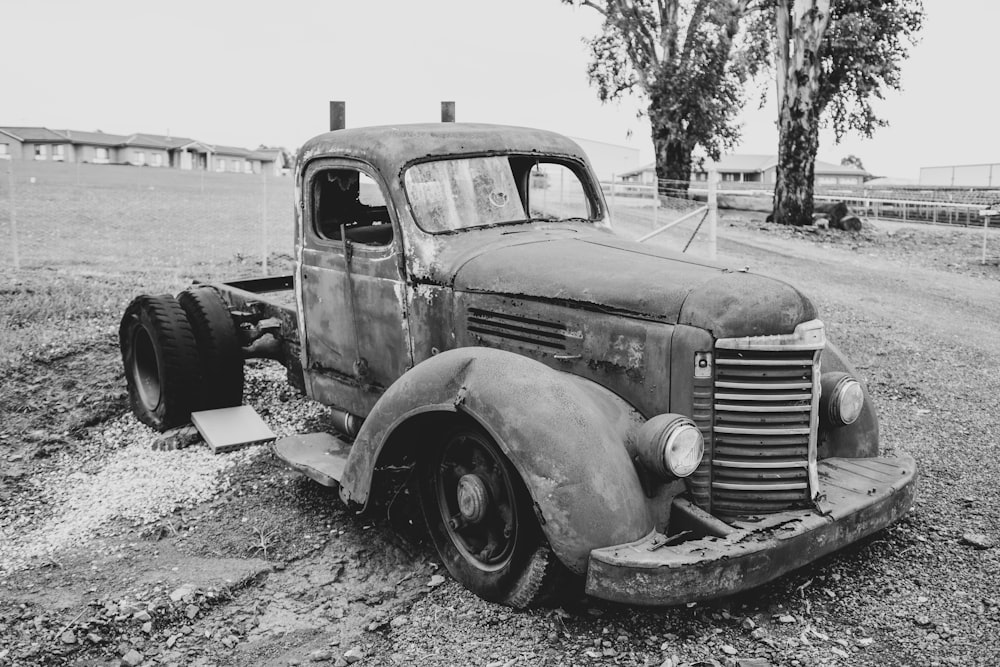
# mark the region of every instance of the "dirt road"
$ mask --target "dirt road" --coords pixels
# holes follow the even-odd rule
[[[922,471],[918,504],[901,524],[761,589],[713,604],[658,610],[633,609],[577,597],[560,606],[519,613],[482,602],[451,580],[421,536],[404,495],[387,516],[357,517],[342,509],[332,494],[284,470],[263,452],[227,469],[224,494],[150,524],[114,523],[93,541],[0,580],[0,664],[117,664],[242,665],[337,664],[494,665],[622,664],[627,665],[876,665],[995,664],[1000,633],[1000,521],[995,510],[1000,504],[1000,276],[977,275],[960,255],[942,264],[927,260],[938,246],[923,235],[914,252],[904,252],[885,234],[882,243],[856,244],[835,238],[768,229],[737,219],[720,227],[720,260],[789,281],[814,299],[830,335],[865,376],[880,412],[884,448],[914,454]],[[259,410],[276,414],[299,411],[298,400],[268,387],[266,376],[255,371],[259,386],[247,392]],[[322,418],[305,412],[295,428],[323,428]],[[111,373],[114,349],[102,350],[102,373]],[[33,462],[28,473],[40,473],[49,463]]]

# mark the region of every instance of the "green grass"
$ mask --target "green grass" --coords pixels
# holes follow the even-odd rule
[[[162,169],[14,161],[0,164],[0,362],[13,361],[39,346],[97,324],[113,326],[130,300],[138,293],[177,293],[194,279],[220,279],[263,275],[261,259],[266,245],[271,269],[286,270],[293,246],[293,186],[291,178],[259,175],[221,174]],[[13,197],[5,169],[10,163],[14,171]],[[16,221],[16,243],[9,216],[12,202]]]

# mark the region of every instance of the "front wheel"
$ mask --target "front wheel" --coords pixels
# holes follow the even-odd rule
[[[476,424],[464,424],[451,428],[419,461],[420,500],[431,537],[445,565],[454,578],[482,598],[517,608],[525,608],[551,595],[555,580],[562,567],[544,539],[533,512],[529,495],[517,473],[491,437]]]

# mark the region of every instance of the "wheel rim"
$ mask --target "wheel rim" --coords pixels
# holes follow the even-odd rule
[[[434,479],[438,508],[446,531],[452,542],[465,559],[480,570],[487,571],[499,570],[508,564],[513,554],[517,536],[517,514],[515,490],[502,455],[479,434],[464,432],[455,435],[444,446]]]
[[[155,411],[161,399],[161,389],[158,364],[152,340],[144,328],[140,326],[134,332],[132,342],[133,351],[131,372],[136,388],[139,399],[147,410]]]

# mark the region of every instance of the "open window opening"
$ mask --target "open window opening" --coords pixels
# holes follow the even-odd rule
[[[393,231],[386,202],[380,187],[367,173],[346,166],[318,171],[313,182],[313,210],[316,233],[322,238],[330,240],[342,240],[342,228],[349,241],[364,245],[383,246],[392,243]]]

